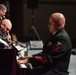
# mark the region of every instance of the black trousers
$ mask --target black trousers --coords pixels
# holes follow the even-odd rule
[[[55,69],[52,70],[48,68],[36,68],[34,69],[27,69],[26,71],[26,75],[69,75],[68,71],[67,73],[65,72],[59,71],[59,73],[57,69],[53,70]]]

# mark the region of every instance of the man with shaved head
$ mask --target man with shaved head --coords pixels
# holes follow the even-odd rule
[[[72,47],[71,41],[69,36],[64,27],[65,25],[65,18],[63,14],[58,12],[51,14],[51,17],[50,15],[48,26],[49,30],[53,35],[49,37],[47,41],[44,43],[43,50],[42,52],[29,56],[21,57],[17,60],[18,65],[19,64],[23,64],[23,63],[27,64],[28,62],[32,64],[33,68],[31,71],[32,73],[29,75],[69,75],[68,69],[70,58]]]
[[[49,19],[49,24],[48,25],[49,26],[49,29],[51,33],[53,33],[60,29],[60,28],[64,28],[65,25],[65,17],[63,16],[63,14],[60,13],[53,13],[50,17]],[[50,28],[52,26],[56,28]],[[54,23],[54,24],[53,23]],[[53,24],[53,25],[52,25]]]
[[[11,38],[10,33],[9,33],[12,27],[12,24],[10,20],[8,19],[3,19],[0,25],[0,39],[2,39],[8,43],[10,45],[12,42]]]

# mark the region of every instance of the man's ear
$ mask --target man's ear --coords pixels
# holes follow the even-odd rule
[[[62,22],[59,22],[59,27],[62,27]]]

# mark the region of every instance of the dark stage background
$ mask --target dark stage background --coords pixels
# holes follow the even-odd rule
[[[75,37],[76,31],[76,24],[75,26],[76,20],[76,0],[66,0],[68,1],[64,0],[0,0],[0,4],[1,3],[5,4],[8,8],[8,12],[7,12],[6,16],[11,19],[13,26],[11,33],[16,34],[18,38],[19,41],[21,41],[25,42],[31,40],[29,39],[34,40],[38,40],[38,39],[43,41],[44,43],[46,39],[51,35],[48,29],[48,25],[47,27],[49,17],[51,13],[52,14],[54,12],[60,12],[64,14],[66,18],[66,24],[65,28],[69,34],[71,38],[73,45],[73,47],[76,47],[76,35]]]

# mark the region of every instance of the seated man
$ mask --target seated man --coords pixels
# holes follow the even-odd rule
[[[65,18],[63,14],[61,13],[57,13],[59,12],[51,14],[51,17],[50,15],[48,26],[49,30],[53,35],[50,37],[49,38],[45,43],[43,47],[43,51],[39,53],[35,54],[31,56],[20,57],[17,61],[18,64],[25,64],[23,63],[27,64],[28,62],[32,64],[33,68],[31,71],[33,73],[29,75],[66,75],[70,74],[68,73],[68,69],[70,58],[72,47],[71,41],[69,36],[64,27],[65,27]],[[26,74],[28,75],[30,74]]]
[[[0,43],[2,43],[2,44],[0,44],[1,47],[0,48],[2,47],[2,48],[10,48],[13,47],[11,45],[12,43],[11,37],[9,32],[10,32],[11,28],[12,28],[12,24],[11,21],[9,19],[3,19],[0,25]],[[6,47],[7,45],[8,47]],[[3,45],[5,45],[3,46]],[[5,46],[6,45],[6,46]],[[5,46],[5,47],[4,46]]]

